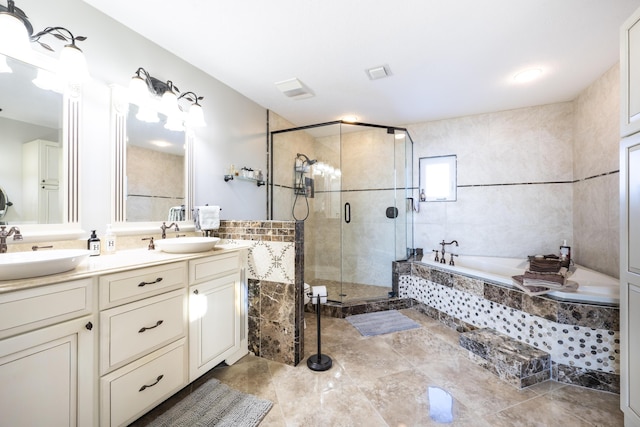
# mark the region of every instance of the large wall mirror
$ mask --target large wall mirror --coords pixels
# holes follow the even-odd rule
[[[39,235],[55,234],[64,238],[64,231],[78,228],[78,150],[79,88],[66,88],[64,92],[43,89],[34,84],[34,79],[40,79],[55,67],[55,59],[35,54],[33,65],[8,57],[7,63],[12,72],[0,72],[0,144],[3,162],[0,172],[0,187],[10,205],[5,204],[2,222],[20,226],[27,238],[30,230]]]
[[[112,90],[112,124],[114,128],[113,157],[113,167],[114,175],[112,180],[113,208],[112,220],[119,231],[131,230],[138,231],[157,229],[162,221],[179,222],[182,228],[189,228],[192,224],[192,195],[193,189],[191,153],[192,135],[187,129],[179,131],[166,129],[164,116],[159,114],[159,122],[151,122],[140,119],[138,105],[128,103],[125,88],[114,86]]]

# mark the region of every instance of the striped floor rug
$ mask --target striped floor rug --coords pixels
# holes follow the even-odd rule
[[[412,329],[421,327],[420,325],[396,310],[390,310],[388,311],[382,311],[349,316],[345,319],[350,323],[364,336],[372,336]]]
[[[212,426],[227,427],[254,427],[258,425],[272,407],[272,402],[233,389],[215,379],[210,379],[187,396],[147,425],[155,427],[208,427]]]

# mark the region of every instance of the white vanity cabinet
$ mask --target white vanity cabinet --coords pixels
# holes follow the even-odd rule
[[[621,159],[621,184],[623,188],[621,200],[621,269],[620,273],[621,359],[621,408],[625,416],[625,427],[640,427],[640,132],[623,140]]]
[[[65,283],[57,284],[0,294],[0,369],[0,426],[92,426],[97,424],[97,414],[94,410],[96,397],[95,368],[95,350],[97,331],[95,314],[94,279],[84,279]]]
[[[226,254],[189,261],[189,305],[190,309],[189,330],[189,374],[191,382],[224,360],[231,365],[247,353],[246,324],[246,294],[241,278],[241,264],[239,252]]]
[[[624,414],[625,427],[640,427],[640,8],[633,15],[626,20],[621,29],[620,73],[621,95],[621,133],[622,139],[620,155],[620,193],[621,197],[620,212],[620,307],[621,386],[620,407]]]
[[[187,262],[178,262],[159,266],[141,268],[99,277],[100,292],[100,426],[116,426],[127,425],[188,384],[187,359]]]

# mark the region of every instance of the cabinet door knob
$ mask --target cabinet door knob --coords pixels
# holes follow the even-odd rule
[[[199,293],[199,292],[197,289],[192,292],[196,295],[200,294]]]
[[[163,375],[159,375],[154,383],[153,383],[149,385],[143,385],[139,390],[139,392],[141,392],[148,388],[152,387],[159,383],[160,381],[163,377]]]
[[[158,320],[154,326],[148,327],[143,327],[137,332],[141,333],[145,332],[147,330],[153,329],[159,326],[163,323],[163,320]]]
[[[144,281],[139,283],[138,286],[139,287],[143,287],[147,285],[155,284],[160,282],[164,279],[161,277],[160,277],[155,280],[150,282],[144,282]]]
[[[93,329],[93,325],[92,322],[88,322],[85,326],[86,329],[90,331]]]

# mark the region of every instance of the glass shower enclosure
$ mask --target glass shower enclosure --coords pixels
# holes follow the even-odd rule
[[[338,121],[271,132],[268,208],[270,218],[276,220],[304,220],[304,281],[312,286],[327,286],[329,300],[338,302],[375,300],[392,296],[392,262],[406,259],[413,245],[413,143],[407,129],[370,124]]]

